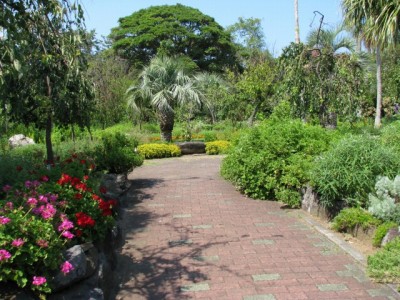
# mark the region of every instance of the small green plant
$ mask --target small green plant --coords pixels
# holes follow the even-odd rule
[[[135,147],[137,147],[138,143],[135,139],[130,139],[125,135],[118,132],[114,134],[106,134],[102,137],[101,142],[95,149],[93,153],[97,166],[96,166],[99,170],[103,170],[110,173],[125,173],[129,171],[136,166],[140,166],[143,162],[143,158],[139,154],[135,152]]]
[[[376,280],[376,281],[386,283],[400,283],[400,238],[396,238],[384,246],[382,250],[368,257],[367,264],[367,271],[368,275]]]
[[[373,246],[378,247],[380,247],[383,239],[387,233],[390,229],[395,228],[399,226],[397,223],[393,222],[385,222],[377,227],[373,240]]]
[[[218,139],[217,136],[216,132],[212,131],[204,131],[204,141],[207,142],[212,142],[217,140]]]
[[[388,178],[389,177],[384,176],[379,178],[375,185],[375,194],[369,194],[369,206],[368,211],[375,216],[380,219],[384,221],[393,221],[400,225],[400,176],[396,176],[393,181]]]
[[[335,207],[340,201],[346,201],[346,206],[353,207],[359,206],[367,209],[367,204],[368,194],[372,192],[377,177],[381,175],[388,176],[393,176],[399,171],[400,163],[397,154],[394,150],[381,144],[378,138],[368,135],[361,135],[359,136],[349,136],[339,141],[336,145],[316,159],[311,172],[311,178],[313,185],[320,196],[320,203],[327,208]]]
[[[145,144],[138,146],[137,151],[138,149],[138,153],[147,159],[158,158],[176,157],[181,155],[181,151],[179,147],[177,145],[173,144],[160,144],[152,143],[150,144]]]
[[[359,227],[363,230],[367,230],[368,228],[377,226],[382,222],[374,217],[367,211],[361,208],[346,208],[341,210],[339,214],[333,219],[332,226],[333,229],[339,232],[343,232],[354,233]]]
[[[211,155],[222,154],[226,154],[229,150],[231,146],[231,143],[227,141],[213,141],[211,142],[207,142],[205,143],[206,147],[205,149],[207,154]]]

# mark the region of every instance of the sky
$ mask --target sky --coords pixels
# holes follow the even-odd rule
[[[204,14],[212,17],[224,28],[237,22],[239,17],[246,18],[259,18],[265,35],[265,40],[268,50],[275,56],[279,56],[282,49],[290,44],[295,39],[294,26],[294,0],[190,0],[171,1],[165,0],[81,0],[85,12],[86,26],[88,30],[94,29],[99,37],[109,35],[112,27],[117,27],[119,18],[127,16],[141,9],[147,8],[151,6],[180,4],[198,9]],[[310,30],[319,28],[321,16],[317,13],[314,19],[314,11],[318,11],[324,15],[322,28],[331,29],[338,25],[342,21],[341,0],[298,0],[299,10],[300,38],[304,42]]]

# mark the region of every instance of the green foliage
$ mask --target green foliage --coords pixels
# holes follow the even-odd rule
[[[301,190],[309,180],[309,172],[314,157],[327,149],[330,141],[330,133],[320,127],[307,125],[298,120],[286,120],[282,122],[272,120],[263,122],[258,126],[243,132],[228,155],[223,161],[221,171],[222,175],[233,182],[243,192],[253,198],[266,199],[275,199],[279,201],[283,201],[292,207],[300,207]]]
[[[138,148],[138,153],[146,158],[146,159],[159,158],[176,157],[181,155],[181,151],[179,147],[177,145],[173,144],[159,144],[153,143],[151,144],[147,144],[139,145]]]
[[[366,208],[367,204],[368,194],[372,192],[377,176],[384,175],[389,176],[393,176],[398,172],[400,164],[396,153],[393,149],[383,146],[380,142],[378,138],[367,135],[349,136],[341,140],[329,150],[323,154],[315,162],[311,174],[311,178],[314,186],[320,197],[320,203],[327,208],[335,207],[340,201],[344,200],[348,206],[360,206]]]
[[[130,139],[125,135],[121,133],[117,133],[115,134],[106,134],[102,137],[100,145],[96,146],[93,155],[97,165],[96,167],[101,170],[111,173],[126,173],[136,166],[140,166],[143,162],[143,158],[135,152],[135,147],[137,147],[138,143],[135,139]]]
[[[375,194],[369,194],[369,206],[368,210],[371,214],[380,219],[384,221],[393,221],[400,225],[400,201],[399,203],[400,195],[400,176],[397,175],[392,181],[387,177],[380,177],[377,181],[375,185]]]
[[[396,238],[385,245],[383,249],[375,254],[368,257],[368,261],[367,272],[370,277],[374,278],[377,282],[394,283],[400,283],[400,238]]]
[[[202,13],[199,10],[179,4],[173,5],[153,6],[135,12],[129,16],[120,19],[118,27],[112,29],[110,37],[113,42],[113,47],[120,56],[129,60],[136,65],[142,66],[147,64],[151,58],[158,54],[169,56],[177,56],[183,53],[197,64],[200,69],[206,71],[221,71],[226,67],[235,65],[235,49],[229,34],[212,18]]]
[[[206,142],[206,153],[210,155],[219,154],[224,154],[228,153],[228,152],[231,147],[231,143],[227,141],[223,141],[219,140],[219,141]]]
[[[400,121],[396,121],[392,123],[385,126],[381,129],[381,139],[384,144],[392,147],[398,150],[400,149]]]
[[[339,232],[353,232],[359,228],[366,230],[371,227],[379,225],[381,221],[372,216],[370,213],[361,208],[346,208],[341,210],[337,216],[333,219],[332,226],[333,229]]]
[[[212,142],[217,140],[217,136],[216,132],[212,131],[205,131],[204,134],[204,141],[207,142]]]
[[[385,222],[378,226],[375,232],[373,240],[373,246],[378,247],[380,247],[383,239],[389,230],[393,228],[399,227],[399,224],[398,224],[394,222]]]

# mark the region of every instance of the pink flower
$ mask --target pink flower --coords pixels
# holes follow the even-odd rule
[[[11,254],[6,250],[2,249],[0,249],[0,261],[6,260],[10,258],[11,258]]]
[[[58,230],[59,232],[64,231],[70,229],[74,227],[73,223],[69,220],[68,219],[64,219],[60,225],[58,226]]]
[[[38,202],[36,198],[32,197],[30,197],[27,201],[27,203],[28,205],[33,207],[37,205]]]
[[[11,220],[10,218],[2,216],[0,216],[0,225],[4,225],[10,222]]]
[[[5,208],[11,211],[12,210],[14,209],[14,204],[12,202],[8,202],[5,204]]]
[[[17,247],[18,247],[22,246],[25,242],[23,239],[19,238],[17,239],[16,239],[12,242],[12,246]]]
[[[32,284],[38,286],[43,285],[47,281],[45,277],[35,276],[33,278]]]
[[[7,193],[7,192],[11,190],[12,187],[9,185],[4,185],[3,187],[3,191]]]
[[[36,244],[42,248],[47,248],[48,246],[48,242],[45,240],[41,239],[37,241]]]
[[[54,207],[54,206],[50,204],[46,204],[46,205],[41,212],[41,216],[45,219],[49,219],[53,218],[57,211]]]
[[[46,196],[42,195],[40,195],[39,198],[39,202],[44,203],[48,203],[48,198]]]
[[[64,275],[69,273],[70,271],[74,270],[74,266],[68,261],[65,261],[61,266],[61,270],[64,274]]]
[[[73,237],[76,236],[69,231],[64,231],[61,235],[66,238],[69,239],[75,238]]]

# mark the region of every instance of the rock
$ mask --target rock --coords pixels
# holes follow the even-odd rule
[[[18,134],[9,138],[8,142],[11,149],[22,146],[30,145],[35,143],[32,139],[22,134]]]
[[[313,190],[311,186],[308,185],[305,192],[304,193],[301,204],[303,210],[307,211],[310,214],[316,216],[321,217],[325,219],[329,219],[328,215],[329,215],[325,209],[319,205],[319,199],[317,193]]]
[[[65,260],[69,261],[73,265],[74,269],[69,272],[70,273],[65,274],[60,271],[58,273],[54,278],[52,282],[53,290],[56,292],[61,290],[72,285],[77,282],[81,281],[86,278],[90,277],[95,271],[98,265],[98,253],[97,249],[93,247],[90,243],[86,243],[88,244],[74,246],[66,251],[65,256]]]
[[[396,227],[398,228],[393,228],[389,229],[389,230],[385,236],[382,240],[381,245],[382,247],[386,245],[387,243],[391,241],[397,237],[400,237],[400,227]]]
[[[176,145],[180,148],[182,155],[191,154],[204,154],[205,152],[205,143],[203,142],[183,142],[179,143],[176,143]]]

